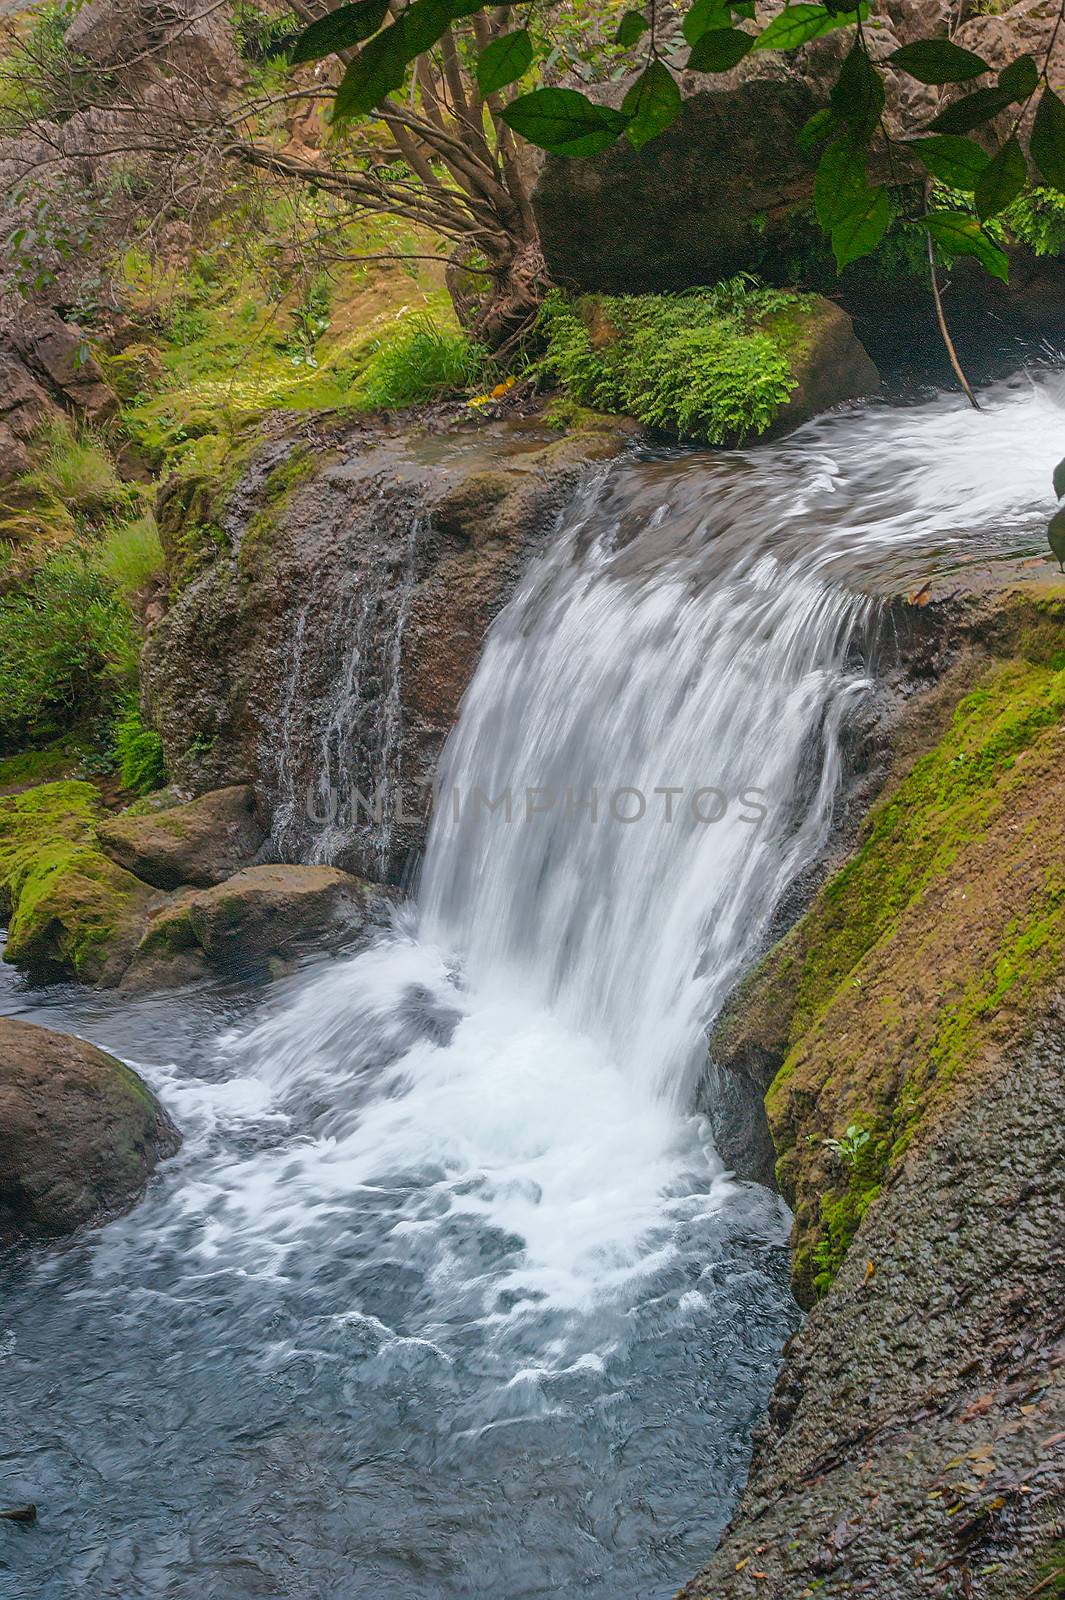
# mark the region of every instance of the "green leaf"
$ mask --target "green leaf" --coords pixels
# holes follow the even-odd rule
[[[293,65],[316,60],[334,52],[353,47],[376,33],[388,15],[388,0],[355,0],[352,4],[343,5],[315,21],[301,34],[295,45],[290,59]]]
[[[830,107],[824,107],[813,114],[799,132],[797,139],[801,152],[810,155],[816,146],[839,131],[839,120]]]
[[[931,135],[914,141],[907,146],[922,162],[930,173],[944,183],[964,192],[971,192],[991,157],[973,140],[951,135]]]
[[[847,123],[857,136],[868,139],[876,129],[885,104],[885,90],[881,76],[868,59],[860,43],[856,42],[843,64],[836,82],[830,93],[830,106],[840,120]]]
[[[854,20],[853,13],[836,15],[824,4],[796,3],[788,6],[768,23],[757,39],[755,49],[793,50],[838,28],[852,24]],[[863,3],[858,7],[863,20],[868,16],[868,5]]]
[[[354,117],[368,114],[385,98],[403,84],[407,66],[402,27],[396,22],[369,40],[347,68],[336,94],[333,110],[333,123],[338,124]]]
[[[883,237],[892,219],[892,211],[886,188],[882,185],[870,190],[866,190],[852,208],[833,226],[831,238],[838,270],[875,249]]]
[[[709,29],[700,36],[692,48],[687,64],[688,69],[702,72],[719,73],[727,71],[739,63],[750,51],[755,43],[755,36],[735,28]]]
[[[1005,92],[1009,93],[1013,101],[1027,100],[1038,86],[1040,75],[1039,69],[1032,55],[1025,54],[1019,57],[1000,72],[998,76],[998,85]]]
[[[1065,192],[1065,103],[1048,87],[1040,99],[1033,124],[1030,142],[1030,153],[1041,175],[1052,188]]]
[[[502,118],[512,130],[533,144],[551,153],[572,156],[591,156],[609,147],[625,129],[629,119],[625,113],[594,103],[576,90],[549,87],[535,90],[519,97],[503,110]]]
[[[933,85],[967,81],[991,70],[987,62],[974,52],[964,49],[944,38],[919,40],[898,49],[888,58],[892,64],[924,84]]]
[[[948,257],[963,255],[977,258],[992,275],[1006,282],[1008,277],[1008,260],[1004,251],[983,229],[976,218],[968,214],[943,210],[930,212],[922,220],[922,224]]]
[[[455,16],[455,9],[449,0],[414,0],[400,15],[396,22],[403,30],[403,48],[408,62],[434,45],[446,30]]]
[[[682,100],[679,88],[668,68],[660,60],[651,62],[641,76],[629,89],[622,103],[621,112],[630,119],[624,131],[626,137],[637,150],[661,133],[674,121],[681,109]]]
[[[1027,178],[1027,164],[1019,142],[1014,135],[999,150],[983,171],[975,187],[975,202],[978,215],[983,222],[1004,211],[1023,189]]]
[[[723,0],[696,0],[686,14],[682,24],[682,33],[685,40],[689,45],[694,45],[702,34],[711,29],[728,28],[732,26],[731,7]]]
[[[1007,108],[1013,102],[1010,93],[999,88],[978,89],[950,105],[928,124],[933,131],[949,134],[965,134],[986,122]]]
[[[814,180],[813,195],[817,219],[824,232],[831,233],[836,224],[856,206],[869,191],[866,175],[866,147],[846,134],[828,146],[821,158]]]
[[[642,13],[631,9],[625,13],[621,20],[615,36],[615,43],[620,46],[628,48],[635,44],[648,27],[648,22]]]
[[[533,47],[531,37],[527,29],[519,29],[495,39],[480,53],[476,68],[476,77],[479,89],[484,94],[491,94],[517,80],[527,71],[533,60]]]

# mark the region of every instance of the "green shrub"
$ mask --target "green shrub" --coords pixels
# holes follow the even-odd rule
[[[139,641],[132,614],[103,578],[78,554],[64,553],[54,557],[33,575],[25,588],[0,598],[0,746],[8,751],[43,744],[85,720],[106,711],[118,691],[136,681]]]
[[[134,520],[113,525],[105,531],[92,557],[92,565],[113,587],[118,594],[129,598],[137,593],[164,571],[164,555],[154,514],[147,512]]]
[[[709,444],[732,443],[766,431],[797,385],[786,350],[786,313],[801,309],[804,299],[793,292],[766,288],[742,275],[710,289],[678,295],[591,297],[573,302],[557,291],[547,298],[539,320],[548,348],[538,367],[542,374],[560,384],[575,401],[603,410],[627,413],[647,425]],[[777,318],[777,325],[761,326],[769,318]]]
[[[402,331],[380,345],[369,358],[354,398],[358,405],[371,409],[385,409],[417,404],[467,389],[483,379],[487,371],[488,353],[459,330],[444,330],[426,314],[408,318]]]
[[[125,703],[113,726],[113,741],[122,787],[142,795],[163,787],[168,779],[162,741],[158,733],[143,722],[137,701],[131,696]]]
[[[21,487],[47,506],[55,504],[74,516],[81,514],[90,518],[129,507],[132,491],[120,479],[113,461],[101,443],[88,433],[78,437],[65,419],[54,422],[47,428],[37,449],[35,467],[20,479]]]
[[[1065,196],[1054,190],[1034,185],[1024,191],[1005,212],[1005,221],[1015,237],[1030,248],[1037,256],[1058,255],[1065,251]]]

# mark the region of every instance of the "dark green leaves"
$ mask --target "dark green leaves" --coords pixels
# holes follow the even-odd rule
[[[1008,262],[1005,252],[984,231],[976,218],[968,214],[948,211],[932,211],[922,220],[922,224],[949,257],[963,255],[975,257],[994,276],[1006,282],[1008,277]]]
[[[881,241],[892,219],[892,212],[886,189],[881,185],[864,193],[858,202],[833,228],[831,236],[832,246],[839,271],[855,260],[871,252]]]
[[[892,64],[927,85],[938,85],[969,80],[989,71],[989,66],[981,57],[944,39],[925,39],[901,47],[889,57]]]
[[[1065,457],[1054,468],[1052,479],[1054,491],[1056,496],[1059,500],[1065,498]]]
[[[735,28],[709,29],[700,35],[692,48],[687,65],[692,70],[719,73],[727,71],[739,63],[756,44],[755,36]]]
[[[533,47],[531,37],[526,29],[520,29],[501,36],[486,46],[479,56],[476,69],[477,84],[483,94],[491,94],[517,80],[527,71],[533,60]]]
[[[1013,101],[1027,100],[1038,86],[1040,73],[1034,58],[1027,54],[1021,56],[1001,71],[998,76],[998,85],[1003,91],[1009,93]]]
[[[988,154],[974,141],[959,136],[943,135],[932,135],[913,142],[907,146],[922,162],[930,173],[944,183],[959,190],[971,193],[990,159]]]
[[[860,44],[856,43],[844,62],[837,80],[830,93],[830,107],[840,121],[846,123],[857,137],[868,139],[878,124],[885,102],[885,92],[882,79],[865,54]]]
[[[343,5],[315,21],[302,33],[295,46],[291,58],[294,65],[319,59],[331,53],[352,47],[369,38],[379,30],[388,13],[388,0],[355,0],[355,3]]]
[[[975,202],[978,215],[984,222],[1005,210],[1023,189],[1027,178],[1027,164],[1019,142],[1014,135],[1003,145],[982,172],[975,187]]]
[[[817,217],[822,229],[829,234],[839,269],[873,250],[882,238],[891,220],[892,212],[884,186],[869,187],[866,176],[866,148],[864,142],[848,134],[833,142],[824,152],[815,177],[814,200]]]
[[[950,105],[934,119],[929,126],[932,130],[948,134],[966,134],[1006,109],[1012,102],[1012,94],[1000,88],[988,88],[975,91]]]
[[[642,13],[631,9],[625,13],[621,20],[615,36],[615,42],[620,46],[628,48],[635,44],[648,27],[648,22]]]
[[[1065,573],[1065,508],[1059,508],[1050,521],[1048,527],[1048,542],[1053,553],[1059,561],[1059,567]]]
[[[1030,153],[1041,175],[1051,187],[1065,191],[1065,103],[1048,87],[1042,95],[1035,116],[1030,142]]]
[[[846,135],[830,144],[822,156],[815,175],[813,195],[817,219],[823,231],[830,234],[836,223],[856,204],[867,191],[866,168],[866,148]]]
[[[502,113],[503,120],[517,133],[531,143],[552,153],[570,156],[591,156],[608,148],[626,128],[629,118],[622,112],[595,104],[577,91],[563,88],[542,88],[518,97]]]
[[[335,123],[370,113],[379,103],[403,83],[408,59],[403,46],[403,29],[396,22],[372,38],[349,65],[339,86],[334,104],[333,119]]]
[[[703,33],[709,30],[731,28],[732,22],[731,7],[722,0],[695,0],[683,19],[682,26],[683,37],[689,45],[693,45]]]
[[[670,71],[661,61],[656,60],[651,62],[641,76],[629,89],[622,103],[621,111],[629,120],[623,132],[637,150],[659,134],[673,122],[680,111],[682,102],[680,91]]]
[[[792,50],[837,28],[854,23],[854,12],[849,10],[838,14],[823,4],[790,4],[771,21],[757,38],[756,49]],[[863,3],[859,9],[864,19],[868,14],[868,7]]]

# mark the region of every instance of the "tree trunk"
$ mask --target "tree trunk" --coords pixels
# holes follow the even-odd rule
[[[513,252],[499,267],[494,266],[486,288],[480,289],[485,280],[466,269],[461,248],[453,256],[446,274],[446,282],[460,324],[466,328],[471,338],[493,350],[497,350],[530,326],[551,285],[539,241],[515,241]]]

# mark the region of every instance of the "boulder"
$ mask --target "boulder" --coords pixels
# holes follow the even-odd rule
[[[211,888],[186,894],[163,910],[151,921],[122,986],[137,990],[185,982],[213,971],[229,976],[267,975],[316,947],[351,943],[371,927],[383,923],[390,901],[384,890],[333,867],[270,864],[252,867]]]
[[[782,433],[844,401],[864,397],[877,392],[880,382],[877,368],[856,336],[851,317],[836,304],[820,296],[812,296],[800,316],[789,316],[784,341],[792,371],[797,383],[791,397],[779,412],[772,431]],[[775,318],[769,318],[766,325],[772,332]]]
[[[75,324],[66,322],[54,311],[38,308],[5,330],[11,346],[26,367],[44,386],[91,422],[102,422],[114,414],[118,407],[118,397],[106,382],[90,348],[90,336]]]
[[[0,1244],[53,1238],[126,1211],[137,1201],[158,1161],[177,1152],[181,1136],[150,1090],[130,1068],[83,1040],[11,1018],[0,1020]]]
[[[850,39],[850,30],[841,30],[788,55],[756,51],[726,74],[680,73],[685,105],[673,125],[638,151],[623,138],[594,159],[546,156],[540,164],[531,195],[548,268],[555,281],[567,287],[612,292],[664,292],[717,281],[764,261],[787,256],[795,212],[809,207],[817,155],[801,153],[796,136],[814,111],[825,105]],[[946,35],[987,58],[996,70],[1026,51],[1041,61],[1054,37],[1050,82],[1060,82],[1065,72],[1065,29],[1055,34],[1056,9],[1050,6],[1012,6],[1002,15],[974,15],[958,26],[957,8],[937,0],[874,0],[867,38],[874,57],[882,63],[901,45],[930,35]],[[885,123],[891,134],[910,136],[961,90],[931,88],[887,67]],[[594,98],[618,107],[635,75],[586,91]],[[881,154],[872,169],[876,178],[892,179]]]
[[[33,434],[47,422],[58,419],[61,411],[47,392],[12,351],[0,351],[0,482],[6,481],[28,470],[32,464],[27,445]]]
[[[97,836],[106,853],[121,866],[146,883],[167,891],[183,885],[206,887],[219,884],[251,862],[266,837],[254,814],[254,794],[248,785],[236,785],[206,793],[191,802],[140,815],[122,814],[105,819],[97,825]]]

